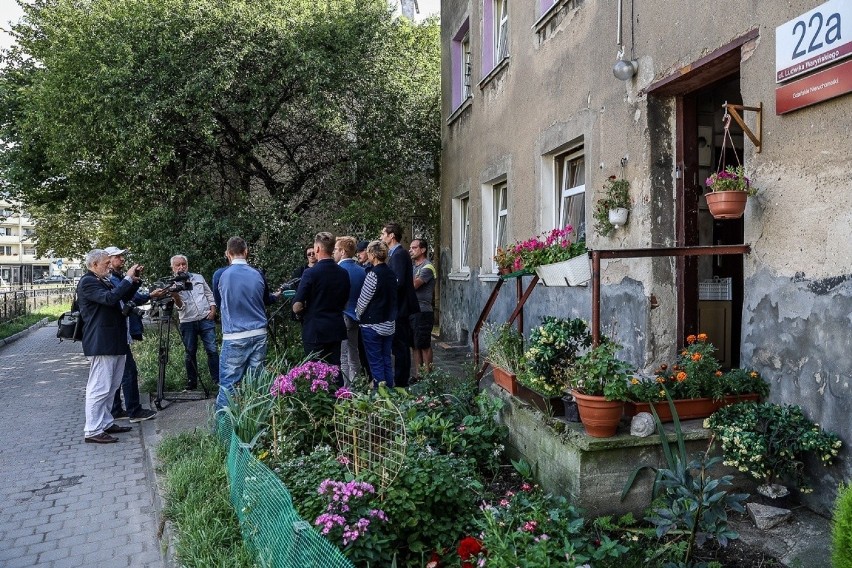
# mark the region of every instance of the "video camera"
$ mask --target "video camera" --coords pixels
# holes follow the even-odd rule
[[[123,307],[121,312],[123,316],[127,317],[132,314],[138,316],[136,317],[142,318],[145,314],[144,310],[138,307],[138,306],[135,302],[131,300],[124,303]]]
[[[187,272],[179,272],[172,277],[159,280],[154,283],[154,291],[159,291],[163,290],[169,294],[183,291],[192,290],[193,286],[192,282],[190,282],[190,274]]]
[[[280,286],[279,291],[281,292],[292,291],[296,291],[302,278],[294,278],[285,282]]]

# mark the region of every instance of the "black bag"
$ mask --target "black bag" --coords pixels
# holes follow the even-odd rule
[[[57,337],[61,340],[65,339],[74,341],[78,341],[82,340],[83,334],[83,322],[81,317],[79,311],[70,311],[62,314],[58,321]]]

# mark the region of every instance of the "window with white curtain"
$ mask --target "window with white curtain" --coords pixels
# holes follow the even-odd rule
[[[509,55],[508,48],[508,28],[509,24],[508,17],[508,0],[494,0],[494,18],[495,32],[494,30],[495,47],[494,51],[495,57],[495,65]]]
[[[494,216],[492,256],[495,254],[498,247],[505,248],[508,243],[507,227],[508,215],[508,189],[506,180],[493,185],[493,194]],[[492,268],[496,268],[495,264]]]
[[[460,272],[469,272],[470,244],[470,200],[468,194],[460,197],[453,199],[453,250],[456,261],[454,263],[453,269]]]
[[[556,196],[557,226],[561,228],[569,224],[574,228],[576,239],[585,239],[586,234],[585,213],[585,164],[583,148],[578,147],[555,157],[554,169],[556,174]]]

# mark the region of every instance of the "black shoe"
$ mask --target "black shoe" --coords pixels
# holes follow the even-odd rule
[[[114,443],[119,441],[118,439],[104,432],[93,436],[87,437],[84,438],[85,443],[92,443],[101,444]]]
[[[157,414],[155,411],[142,408],[132,415],[130,416],[129,421],[132,423],[136,423],[140,422],[154,418]]]
[[[120,426],[114,423],[104,430],[108,434],[112,434],[123,433],[131,431],[133,427],[127,426]]]
[[[119,411],[111,413],[114,420],[124,419],[128,419],[128,414],[124,409],[120,409]]]

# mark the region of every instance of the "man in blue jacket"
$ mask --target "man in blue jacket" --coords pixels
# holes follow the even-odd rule
[[[110,434],[128,432],[131,427],[115,424],[109,410],[114,394],[121,384],[126,357],[129,351],[129,337],[126,317],[122,314],[121,301],[130,300],[140,285],[141,265],[133,265],[116,287],[109,279],[110,258],[106,251],[95,248],[86,255],[86,266],[88,271],[80,280],[77,287],[77,299],[83,324],[83,335],[82,344],[84,354],[92,360],[86,390],[84,439],[86,443],[113,443],[119,440]]]
[[[350,283],[350,291],[346,307],[344,311],[344,320],[347,332],[347,337],[341,344],[341,370],[345,384],[350,384],[354,378],[361,370],[361,365],[359,349],[359,339],[360,331],[355,311],[357,303],[366,275],[365,269],[353,258],[356,253],[356,240],[349,235],[337,238],[334,250],[334,259],[340,267],[347,271]]]
[[[317,261],[313,267],[304,272],[293,300],[292,312],[303,315],[302,332],[302,340],[305,353],[312,360],[325,362],[339,367],[341,363],[341,342],[348,338],[343,313],[349,299],[350,281],[347,271],[335,263],[333,256],[336,239],[330,232],[319,232],[314,239],[314,250]],[[342,378],[338,374],[338,385],[344,384]]]
[[[156,417],[156,411],[146,409],[141,407],[138,380],[138,369],[132,351],[128,350],[120,389],[116,390],[111,412],[114,419],[129,418],[130,422],[139,422]],[[112,246],[105,249],[110,259],[110,280],[116,288],[124,277],[123,270],[125,263],[127,250]],[[131,341],[142,341],[144,329],[141,318],[136,313],[130,312],[127,317]],[[137,292],[133,295],[132,301],[137,305],[143,305],[150,300],[150,295]],[[125,408],[122,408],[121,397],[123,391]]]
[[[236,386],[247,372],[255,373],[264,366],[267,349],[267,318],[265,306],[278,300],[278,294],[270,294],[266,280],[261,272],[247,263],[248,247],[245,240],[240,237],[232,237],[228,240],[226,252],[230,265],[219,273],[214,279],[221,315],[223,339],[220,355],[219,378],[219,390],[216,402],[217,412],[229,404],[229,397],[233,396]]]

